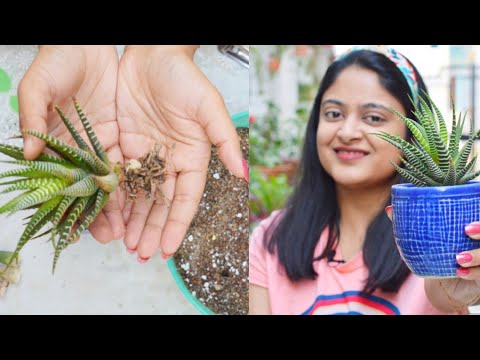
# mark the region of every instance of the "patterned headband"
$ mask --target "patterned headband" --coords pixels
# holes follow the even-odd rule
[[[344,57],[348,54],[354,51],[361,50],[368,50],[383,54],[391,60],[397,67],[401,72],[407,81],[409,87],[412,94],[412,98],[417,105],[418,103],[418,83],[417,79],[416,74],[413,67],[409,61],[402,55],[398,52],[392,48],[387,47],[382,45],[372,45],[368,46],[364,46],[360,47],[358,46],[348,49],[347,52],[339,56],[336,60],[338,60]]]

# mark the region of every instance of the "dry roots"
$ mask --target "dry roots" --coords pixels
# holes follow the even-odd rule
[[[143,191],[146,197],[149,198],[153,197],[160,200],[163,196],[159,186],[165,182],[166,161],[160,156],[161,145],[157,143],[153,151],[139,159],[131,159],[123,169],[123,178],[119,184],[126,190],[128,198],[133,200],[136,198],[139,191]]]

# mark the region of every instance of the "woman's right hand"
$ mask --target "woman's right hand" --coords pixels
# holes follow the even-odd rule
[[[118,56],[115,46],[60,46],[44,45],[39,47],[38,54],[20,82],[18,91],[20,127],[32,129],[54,136],[74,146],[74,141],[55,110],[56,105],[63,111],[81,134],[85,133],[73,105],[72,96],[76,98],[96,132],[100,142],[104,147],[112,162],[123,162],[123,157],[119,147],[119,132],[116,120],[116,110],[115,101],[118,65]],[[110,201],[89,229],[93,236],[100,242],[106,242],[123,237],[125,230],[117,191],[110,196]],[[24,135],[24,155],[27,160],[34,160],[43,150],[46,143],[30,135]]]

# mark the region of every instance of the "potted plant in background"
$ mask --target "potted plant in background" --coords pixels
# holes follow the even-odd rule
[[[286,174],[272,175],[266,175],[258,170],[259,169],[252,168],[250,172],[249,202],[250,216],[250,220],[251,230],[255,227],[257,223],[270,215],[274,210],[278,210],[284,206],[285,201],[290,194],[293,188],[289,183],[288,178]]]
[[[283,174],[287,175],[289,182],[292,183],[298,167],[298,159],[302,136],[307,119],[306,120],[307,112],[302,108],[297,109],[296,116],[289,120],[290,131],[281,130],[279,123],[279,108],[274,102],[267,102],[267,112],[262,116],[256,119],[251,123],[250,130],[250,164],[259,171],[268,176],[277,176]]]
[[[471,123],[468,140],[461,146],[461,138],[466,116],[456,118],[454,105],[452,100],[453,115],[451,132],[448,134],[445,120],[434,102],[425,94],[431,106],[419,97],[420,105],[415,107],[415,114],[419,122],[410,119],[392,109],[405,123],[413,135],[411,144],[400,137],[382,132],[373,133],[401,150],[403,154],[402,161],[404,168],[392,163],[399,174],[410,183],[392,185],[393,226],[395,241],[403,259],[412,272],[421,277],[445,278],[456,277],[457,264],[456,257],[459,252],[480,248],[480,242],[471,239],[465,234],[464,227],[471,222],[480,220],[480,182],[472,181],[479,175],[480,171],[474,172],[477,156],[471,157],[474,141],[480,137],[480,131],[475,133]]]

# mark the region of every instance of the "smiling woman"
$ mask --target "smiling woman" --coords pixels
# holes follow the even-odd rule
[[[423,80],[413,65],[398,52],[388,48],[388,51],[354,50],[334,61],[328,69],[319,87],[307,127],[301,163],[300,179],[285,208],[273,214],[256,228],[251,237],[250,246],[250,314],[272,313],[277,314],[437,314],[443,312],[433,306],[425,289],[425,280],[410,273],[396,249],[391,223],[383,209],[390,203],[390,187],[401,180],[389,162],[401,165],[398,150],[370,133],[380,131],[400,136],[409,142],[411,134],[404,124],[389,108],[394,108],[402,114],[412,114],[413,106],[409,98],[417,99],[419,90],[426,90]]]
[[[320,119],[317,134],[317,145],[319,158],[324,168],[335,180],[338,186],[353,186],[357,188],[384,184],[388,185],[394,181],[395,173],[386,159],[397,162],[400,151],[378,138],[364,135],[377,130],[380,130],[405,137],[407,127],[388,108],[396,108],[405,114],[405,109],[401,102],[379,85],[378,76],[376,72],[357,66],[353,66],[344,70],[325,93],[320,108]]]

